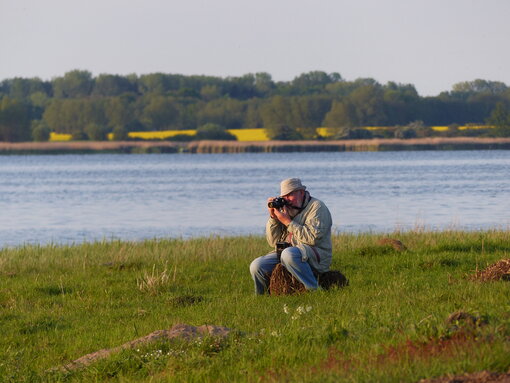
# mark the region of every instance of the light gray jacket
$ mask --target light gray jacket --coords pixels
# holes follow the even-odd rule
[[[328,271],[332,261],[332,247],[331,234],[332,220],[330,212],[323,202],[315,198],[311,197],[305,208],[293,218],[291,223],[287,227],[274,218],[269,218],[266,227],[266,237],[270,246],[274,247],[277,242],[288,240],[288,234],[292,233],[291,243],[300,249],[303,261],[307,261],[314,269],[321,273]]]

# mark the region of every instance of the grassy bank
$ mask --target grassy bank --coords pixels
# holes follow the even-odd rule
[[[80,153],[226,153],[267,152],[311,152],[378,151],[421,150],[469,150],[510,149],[510,138],[477,138],[458,137],[454,138],[387,139],[348,140],[324,141],[215,141],[211,140],[184,142],[158,141],[96,141],[42,142],[10,143],[0,142],[0,154],[57,154]]]
[[[507,371],[510,367],[510,281],[476,282],[468,279],[478,269],[510,256],[510,231],[456,232],[439,233],[421,232],[395,233],[390,237],[401,240],[408,248],[404,252],[376,244],[382,236],[370,234],[334,236],[334,268],[340,270],[350,279],[349,287],[294,296],[256,297],[248,271],[250,260],[270,250],[262,237],[204,238],[189,240],[155,240],[138,243],[111,242],[65,246],[29,246],[0,250],[0,382],[87,382],[91,381],[150,382],[259,382],[285,381],[314,382],[417,382],[422,378],[482,370]],[[157,330],[170,328],[177,323],[222,325],[238,331],[225,340],[208,338],[191,342],[178,341],[154,344],[144,348],[123,351],[83,369],[66,372],[47,372],[93,351],[114,347]],[[447,322],[448,315],[460,310],[477,319],[472,323],[459,319]]]

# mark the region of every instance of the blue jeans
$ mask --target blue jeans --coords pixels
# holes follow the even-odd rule
[[[296,247],[288,247],[281,252],[281,261],[279,262],[276,252],[273,252],[255,259],[250,265],[250,272],[255,284],[255,293],[261,295],[268,292],[271,273],[277,264],[281,262],[284,267],[298,280],[304,285],[307,290],[314,290],[318,288],[318,283],[311,267],[307,262],[302,260],[301,251]]]

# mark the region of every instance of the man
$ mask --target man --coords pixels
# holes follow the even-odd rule
[[[275,247],[277,242],[286,242],[290,245],[282,251],[279,258],[276,251],[257,258],[250,264],[250,272],[254,281],[256,294],[263,294],[268,292],[270,276],[277,264],[281,262],[284,267],[309,290],[314,290],[318,288],[318,283],[315,274],[328,271],[331,264],[332,256],[331,228],[332,224],[331,214],[325,204],[319,200],[312,197],[298,178],[291,178],[282,181],[280,185],[280,195],[285,201],[285,205],[279,209],[269,207],[274,198],[268,198],[268,206],[269,217],[266,226],[266,238],[270,246]]]

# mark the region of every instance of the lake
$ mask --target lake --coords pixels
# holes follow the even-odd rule
[[[335,232],[385,232],[420,229],[432,230],[453,229],[471,230],[490,229],[508,229],[510,225],[510,150],[489,151],[427,151],[284,153],[206,154],[128,154],[0,156],[0,247],[39,243],[69,244],[107,239],[140,240],[154,238],[211,236],[262,235],[267,217],[266,198],[278,194],[280,179],[299,176],[312,195],[324,201],[332,213]]]

